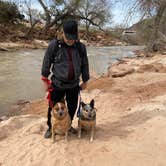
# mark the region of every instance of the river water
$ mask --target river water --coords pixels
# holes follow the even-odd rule
[[[43,87],[42,81],[40,79],[41,67],[44,54],[45,50],[43,49],[31,50],[33,49],[20,50],[15,52],[0,52],[0,116],[8,112],[9,109],[12,104],[16,103],[20,100],[30,101],[36,99],[43,98],[45,94]],[[105,72],[110,64],[111,63],[116,61],[116,58],[129,57],[135,56],[132,51],[144,48],[143,47],[137,46],[113,46],[111,47],[88,47],[87,49],[89,61],[90,70],[96,72],[97,74],[101,74]]]

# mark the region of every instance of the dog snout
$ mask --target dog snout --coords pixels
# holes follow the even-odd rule
[[[58,115],[61,116],[63,116],[64,112],[63,110],[59,109],[58,111]]]
[[[93,117],[92,116],[91,113],[88,114],[89,118]]]
[[[62,116],[63,114],[63,112],[59,112],[59,115]]]

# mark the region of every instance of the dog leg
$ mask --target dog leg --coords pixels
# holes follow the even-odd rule
[[[68,129],[65,133],[65,142],[69,141],[68,140]]]
[[[91,131],[90,142],[93,142],[94,136],[95,128],[94,125],[91,129]]]
[[[78,124],[78,137],[80,140],[81,136],[81,126],[79,122]]]
[[[55,143],[55,130],[53,125],[52,128],[52,143]]]

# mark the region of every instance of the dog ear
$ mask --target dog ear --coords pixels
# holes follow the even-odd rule
[[[90,103],[90,105],[93,109],[94,107],[94,99],[92,99]]]
[[[81,102],[81,106],[84,107],[86,104],[83,102]]]
[[[64,105],[65,103],[65,99],[63,98],[59,101],[62,102]]]

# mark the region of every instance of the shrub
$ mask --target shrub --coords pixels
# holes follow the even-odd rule
[[[25,18],[23,17],[25,16],[21,15],[16,4],[13,2],[4,1],[0,0],[0,23],[13,23],[18,20],[21,19]]]

